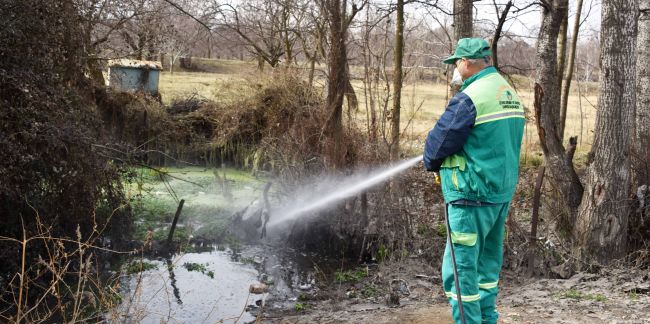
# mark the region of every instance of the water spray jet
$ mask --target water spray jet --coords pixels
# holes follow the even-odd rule
[[[422,160],[422,156],[417,156],[380,170],[372,172],[362,177],[358,175],[353,175],[337,183],[323,192],[314,197],[302,201],[298,198],[288,202],[282,207],[273,212],[273,218],[268,224],[269,227],[274,227],[291,220],[296,219],[308,212],[327,208],[331,204],[353,196],[362,191],[383,182],[392,176],[404,171],[413,166]]]

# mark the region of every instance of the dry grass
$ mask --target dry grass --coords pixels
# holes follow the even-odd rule
[[[183,98],[195,93],[210,100],[217,100],[220,96],[214,91],[219,87],[234,80],[241,80],[237,75],[231,74],[204,73],[198,72],[175,72],[172,74],[166,72],[161,74],[160,81],[160,90],[164,104],[169,104],[175,99]]]
[[[160,87],[164,103],[169,103],[174,98],[179,98],[194,93],[216,101],[232,100],[231,96],[246,95],[246,93],[238,90],[236,85],[245,82],[254,82],[261,77],[251,62],[223,60],[203,60],[201,64],[212,64],[214,73],[196,72],[175,72],[173,75],[167,72],[161,74]],[[448,98],[446,85],[437,83],[419,81],[406,83],[403,89],[401,119],[404,143],[402,148],[412,153],[421,151],[426,135],[444,110]],[[575,158],[580,164],[591,147],[596,114],[597,87],[595,83],[581,84],[581,95],[579,95],[574,81],[569,100],[565,137],[579,135],[578,153]],[[528,110],[528,119],[522,151],[525,163],[531,162],[528,158],[532,159],[533,164],[541,163],[537,132],[533,119],[533,106],[532,79],[516,75],[513,80],[517,85],[517,90]],[[366,112],[362,81],[354,81],[353,85],[357,90],[360,110],[353,116],[358,126],[363,132],[366,128]]]

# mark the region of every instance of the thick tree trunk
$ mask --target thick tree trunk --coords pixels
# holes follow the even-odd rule
[[[393,98],[391,114],[391,135],[390,158],[394,161],[399,159],[400,143],[400,122],[402,79],[402,66],[404,46],[404,38],[403,34],[404,24],[404,0],[397,0],[396,23],[395,50],[394,58],[393,81]]]
[[[559,134],[563,136],[565,128],[567,115],[568,97],[572,80],[574,67],[577,44],[577,40],[579,29],[583,0],[577,0],[577,5],[575,18],[571,37],[572,35],[569,51],[569,55],[566,68],[566,75],[564,83],[562,84],[561,99],[560,125]]]
[[[464,38],[472,37],[473,33],[473,0],[454,0],[454,13],[453,17],[454,35],[456,43],[459,39]]]
[[[558,226],[566,231],[571,232],[582,195],[583,188],[572,164],[566,157],[566,153],[557,130],[559,124],[560,92],[557,73],[557,40],[561,23],[568,4],[566,0],[555,0],[543,9],[543,19],[538,40],[536,59],[535,98],[534,104],[536,117],[537,128],[541,146],[545,157],[549,180],[558,191],[561,198],[560,204],[565,208],[565,212],[560,216]]]
[[[607,0],[602,3],[601,33],[600,88],[594,140],[591,152],[594,160],[589,167],[587,174],[586,193],[583,198],[574,233],[577,240],[580,256],[593,258],[602,263],[608,264],[611,260],[625,256],[627,245],[628,219],[630,208],[630,148],[632,141],[629,132],[634,126],[634,113],[636,102],[635,84],[636,64],[636,36],[638,5],[637,0]]]
[[[650,0],[640,0],[639,3],[640,14],[638,22],[637,49],[636,59],[637,79],[637,96],[636,111],[635,142],[633,160],[633,164],[635,188],[650,181],[650,139]]]

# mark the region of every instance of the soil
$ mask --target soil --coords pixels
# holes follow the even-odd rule
[[[264,323],[451,323],[450,309],[440,287],[439,272],[422,259],[409,259],[371,269],[368,276],[357,282],[349,283],[336,283],[319,289],[317,293],[306,300],[296,302],[301,307],[283,308],[270,303],[261,318]],[[507,271],[502,274],[502,288],[497,305],[501,316],[498,323],[650,323],[650,270],[631,270],[605,269],[596,274],[578,273],[567,279],[526,278],[514,272]],[[385,295],[365,297],[358,292],[368,285],[389,287]],[[391,290],[399,296],[399,305],[388,306]]]

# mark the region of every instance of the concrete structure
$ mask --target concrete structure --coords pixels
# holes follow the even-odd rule
[[[108,67],[108,72],[107,85],[117,90],[124,91],[143,91],[150,94],[157,95],[158,91],[159,77],[163,66],[158,62],[123,59],[109,61]]]

